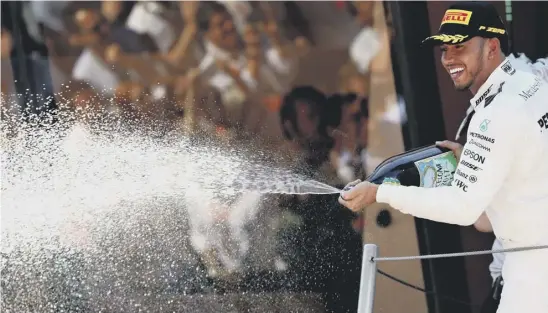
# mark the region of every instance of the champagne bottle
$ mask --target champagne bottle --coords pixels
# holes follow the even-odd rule
[[[386,183],[397,184],[407,186],[433,187],[446,186],[451,184],[457,165],[457,161],[454,154],[448,149],[434,145],[414,149],[389,158],[380,164],[366,180],[373,183],[379,184]]]

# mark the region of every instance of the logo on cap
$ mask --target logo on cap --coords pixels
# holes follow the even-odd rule
[[[468,35],[464,36],[465,35],[452,35],[440,34],[438,35],[434,35],[429,37],[425,39],[425,41],[431,39],[440,41],[444,43],[448,43],[455,44],[462,42],[467,38],[469,37]]]
[[[471,11],[462,10],[450,9],[451,10],[447,10],[442,20],[441,25],[448,23],[467,25],[469,24],[472,13]]]
[[[503,35],[507,32],[504,29],[492,27],[480,26],[479,28],[480,32],[481,30],[489,32],[491,32]]]

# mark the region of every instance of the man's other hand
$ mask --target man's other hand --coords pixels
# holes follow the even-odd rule
[[[488,217],[485,212],[484,212],[478,219],[474,224],[474,226],[478,231],[483,232],[493,232],[493,228],[491,223]]]
[[[449,140],[445,140],[443,141],[437,141],[436,144],[438,146],[446,148],[451,150],[454,154],[457,160],[457,164],[460,160],[460,158],[463,148],[464,147],[460,144],[455,142],[447,141]]]
[[[357,180],[346,185],[344,189],[352,188],[341,192],[339,199],[339,203],[346,207],[354,212],[358,212],[362,210],[376,201],[376,196],[378,185],[365,181],[363,181]]]

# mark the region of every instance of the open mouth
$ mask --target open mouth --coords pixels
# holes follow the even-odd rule
[[[457,67],[449,69],[449,73],[452,79],[454,80],[458,78],[463,72],[464,71],[464,67]]]

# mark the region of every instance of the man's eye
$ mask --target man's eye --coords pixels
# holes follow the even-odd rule
[[[456,44],[456,49],[460,49],[459,50],[463,48],[464,48],[464,46],[460,44],[458,44],[457,46]]]
[[[447,51],[447,47],[441,47],[440,50],[442,52],[446,52]]]

